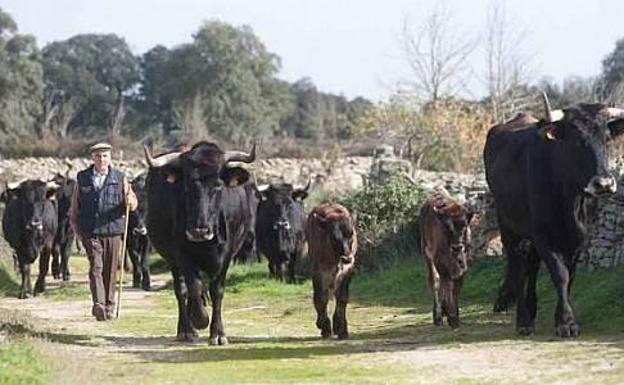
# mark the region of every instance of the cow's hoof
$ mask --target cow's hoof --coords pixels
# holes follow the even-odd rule
[[[436,326],[442,326],[443,324],[443,318],[440,316],[434,316],[433,319],[433,324]]]
[[[509,311],[508,310],[508,304],[506,300],[501,298],[499,298],[495,301],[494,305],[493,310],[495,313],[500,313]]]
[[[534,326],[518,326],[516,330],[519,335],[528,336],[532,335],[535,333],[535,329]]]
[[[446,320],[448,321],[448,325],[453,329],[457,329],[459,326],[459,320],[458,318],[454,318],[450,317]]]
[[[177,334],[176,339],[178,341],[183,342],[194,343],[199,341],[199,337],[197,332],[195,331],[191,331],[193,332],[181,332]]]
[[[33,293],[33,295],[36,296],[41,293],[44,293],[45,291],[45,284],[36,284]]]
[[[228,344],[228,340],[226,336],[213,336],[215,337],[210,337],[209,342],[210,345],[226,345]]]
[[[580,335],[580,325],[575,322],[571,322],[568,324],[556,326],[556,335],[563,338],[572,337],[576,337]]]
[[[18,298],[19,299],[26,299],[30,297],[32,295],[28,292],[23,291],[19,293]]]
[[[149,284],[143,284],[142,286],[142,290],[147,291],[151,291],[151,285]]]
[[[60,274],[59,273],[55,273],[54,275],[53,273],[53,278],[56,280],[60,280],[61,278]]]
[[[62,281],[65,282],[69,282],[70,280],[70,275],[65,275],[62,277]]]
[[[346,331],[342,332],[337,333],[337,338],[341,340],[348,339],[349,337],[349,333]]]

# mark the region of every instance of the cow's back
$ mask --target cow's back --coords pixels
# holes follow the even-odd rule
[[[492,128],[488,134],[484,150],[484,161],[487,181],[494,198],[497,209],[498,218],[517,233],[528,236],[530,205],[528,193],[529,184],[539,182],[530,179],[529,159],[535,152],[545,146],[539,139],[536,125],[503,124]]]
[[[431,201],[426,201],[421,208],[419,218],[420,242],[422,256],[431,263],[435,262],[433,259],[435,255],[439,255],[441,253],[447,253],[449,248],[449,243],[441,224],[437,219]]]

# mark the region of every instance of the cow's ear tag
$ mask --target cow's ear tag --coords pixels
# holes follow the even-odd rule
[[[546,126],[541,129],[541,133],[544,138],[545,139],[549,141],[553,141],[557,140],[556,133],[556,126],[551,124]]]
[[[176,176],[174,174],[170,173],[166,175],[166,182],[172,184],[176,182]]]

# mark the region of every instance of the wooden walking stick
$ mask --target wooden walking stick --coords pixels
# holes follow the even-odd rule
[[[130,210],[130,206],[128,200],[128,195],[126,195],[125,202],[126,205],[125,210],[125,217],[124,230],[121,248],[120,259],[121,257],[121,269],[117,295],[116,314],[116,318],[119,319],[121,305],[122,293],[125,269],[125,257],[127,238],[129,220]]]

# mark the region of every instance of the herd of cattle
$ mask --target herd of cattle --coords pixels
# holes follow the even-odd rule
[[[220,316],[226,274],[231,261],[257,259],[261,253],[268,259],[270,276],[293,283],[297,280],[296,267],[307,249],[312,263],[311,274],[318,327],[322,336],[348,337],[346,310],[357,251],[357,215],[337,203],[323,202],[306,214],[303,206],[311,183],[300,189],[285,183],[259,187],[245,168],[231,163],[252,163],[256,157],[256,145],[250,152],[224,151],[213,143],[199,142],[185,152],[172,152],[156,156],[146,146],[145,155],[150,170],[131,181],[139,199],[139,209],[131,214],[128,236],[128,252],[133,264],[133,286],[150,290],[148,259],[149,248],[153,247],[170,265],[179,310],[177,337],[181,340],[196,340],[197,330],[210,327],[210,344],[228,343]],[[569,298],[576,267],[574,254],[586,236],[586,226],[592,215],[597,195],[615,193],[616,181],[607,171],[606,143],[624,132],[624,111],[599,104],[578,104],[562,110],[551,110],[547,97],[543,94],[546,119],[538,120],[527,114],[520,114],[513,119],[490,128],[483,153],[487,180],[495,200],[499,228],[507,259],[506,273],[494,309],[505,310],[512,300],[517,302],[516,327],[520,334],[533,334],[537,307],[536,278],[541,262],[548,268],[558,298],[555,314],[556,333],[561,337],[577,336],[580,332]],[[69,225],[69,200],[75,183],[67,174],[57,175],[49,181],[28,180],[8,185],[0,198],[5,204],[3,223],[4,236],[13,249],[22,280],[19,298],[44,292],[50,256],[54,278],[70,279],[68,260],[74,236]],[[441,325],[445,316],[453,329],[459,325],[459,295],[471,256],[470,235],[473,213],[447,196],[437,194],[425,202],[419,213],[421,248],[428,270],[433,303],[433,323]],[[33,293],[30,282],[30,265],[40,256],[39,274]],[[332,321],[327,316],[327,306],[330,294],[335,295],[336,307]],[[205,304],[208,296],[212,304],[212,315],[208,314]]]

